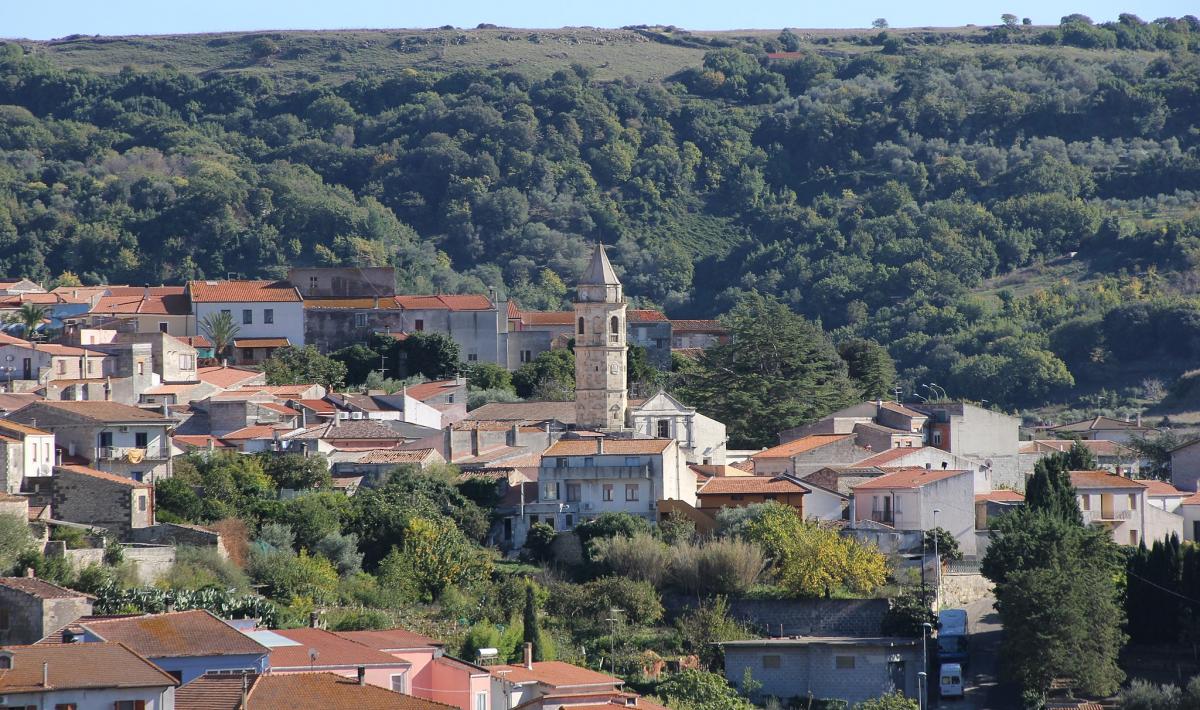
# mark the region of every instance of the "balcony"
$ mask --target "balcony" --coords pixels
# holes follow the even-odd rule
[[[1118,510],[1105,510],[1088,510],[1082,511],[1083,517],[1085,523],[1096,523],[1121,522],[1133,519],[1133,511],[1128,509]]]
[[[613,466],[593,465],[587,466],[551,467],[542,469],[543,480],[555,480],[566,481],[570,480],[619,479],[638,478],[643,480],[652,476],[650,465],[636,466]]]
[[[124,462],[136,464],[145,461],[159,461],[169,459],[171,455],[170,448],[166,446],[154,446],[150,447],[97,447],[95,457],[99,460]]]
[[[894,525],[895,520],[892,511],[872,511],[870,515],[870,520],[879,523],[889,525]]]

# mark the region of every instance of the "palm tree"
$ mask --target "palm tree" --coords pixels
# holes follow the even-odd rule
[[[30,303],[23,303],[16,315],[16,321],[22,324],[24,329],[24,335],[27,340],[33,341],[37,333],[37,328],[42,325],[47,315],[46,309],[40,306]]]
[[[240,332],[240,326],[234,323],[231,313],[224,311],[211,313],[204,317],[199,324],[201,331],[213,343],[215,356],[219,357],[226,351]]]

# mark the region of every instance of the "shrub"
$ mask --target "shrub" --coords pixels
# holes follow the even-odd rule
[[[4,514],[0,516],[0,570],[8,571],[16,565],[15,574],[19,575],[24,572],[16,563],[22,554],[32,550],[34,543],[34,539],[30,532],[28,521],[18,515]]]
[[[721,649],[716,643],[754,637],[755,633],[730,617],[728,603],[725,597],[719,596],[710,602],[702,603],[695,608],[681,615],[676,621],[676,627],[684,650],[698,656],[705,668],[716,670],[720,669]]]
[[[353,631],[387,629],[394,626],[394,622],[390,614],[378,609],[360,609],[356,610],[341,610],[331,613],[327,620],[327,625],[330,631]]]
[[[611,609],[615,608],[624,610],[625,619],[630,623],[640,625],[652,625],[661,620],[664,612],[660,597],[652,585],[647,582],[615,577],[604,577],[583,585],[590,604],[592,613],[607,615]]]
[[[767,565],[762,549],[757,544],[737,539],[715,539],[702,544],[682,543],[672,546],[669,570],[672,582],[683,591],[696,594],[725,594],[742,595],[755,584]]]
[[[1119,707],[1123,710],[1181,710],[1182,694],[1179,687],[1167,684],[1159,685],[1140,679],[1134,679],[1128,688],[1121,691],[1118,696]]]
[[[245,573],[231,561],[221,557],[215,547],[180,546],[176,550],[176,560],[163,579],[163,584],[169,589],[198,589],[211,586],[244,590],[249,588],[249,580]]]
[[[615,575],[648,582],[660,589],[666,576],[671,559],[669,547],[649,533],[642,532],[630,537],[620,535],[609,538],[600,538],[593,541],[591,555],[593,561],[602,566]]]

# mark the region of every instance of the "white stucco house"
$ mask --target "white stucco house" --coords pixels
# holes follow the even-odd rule
[[[197,328],[203,329],[202,323],[208,316],[222,312],[229,313],[238,327],[238,344],[234,357],[239,362],[259,362],[265,358],[263,352],[287,345],[302,346],[305,342],[305,335],[303,300],[298,290],[287,282],[230,280],[232,281],[192,281],[188,283],[186,291]]]
[[[722,423],[698,413],[694,407],[688,407],[662,389],[637,406],[631,407],[629,417],[636,436],[676,439],[688,463],[707,465],[724,465],[726,461],[726,426]]]

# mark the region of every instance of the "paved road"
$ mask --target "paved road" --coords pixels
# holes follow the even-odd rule
[[[948,710],[1007,710],[1020,706],[1019,694],[1011,687],[997,683],[997,662],[1002,629],[998,615],[993,608],[994,598],[990,595],[967,606],[971,634],[970,643],[970,663],[967,670],[968,684],[964,699],[937,702],[935,706]],[[935,689],[937,681],[935,677],[932,684]]]

